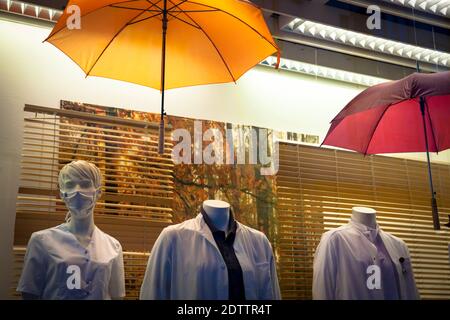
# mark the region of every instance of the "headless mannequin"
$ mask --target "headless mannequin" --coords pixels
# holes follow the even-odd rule
[[[362,207],[354,207],[352,210],[352,220],[363,225],[372,229],[377,229],[376,212],[374,209]],[[396,284],[398,280],[396,279],[394,273],[392,276],[383,279],[383,284],[387,299],[397,299],[401,296],[397,295],[399,290]],[[391,265],[391,267],[385,263],[382,271],[383,277],[391,271],[389,270],[395,268],[392,263],[391,259],[381,239],[378,237],[374,243],[377,248],[378,252],[381,252]]]
[[[218,200],[205,200],[202,205],[204,210],[216,228],[228,234],[228,227],[230,215],[230,205],[226,202]]]
[[[377,225],[376,216],[376,212],[374,209],[362,207],[354,207],[352,210],[352,220],[356,222],[364,225],[370,228],[375,229]]]

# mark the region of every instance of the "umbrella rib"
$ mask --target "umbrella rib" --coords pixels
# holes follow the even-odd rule
[[[169,13],[196,13],[213,12],[221,11],[217,9],[199,10],[185,10],[181,9],[177,10],[174,10],[174,8],[179,8],[179,6],[183,4],[189,0],[184,0],[179,3],[175,5],[174,5],[169,9],[168,10]],[[176,18],[176,17],[172,15],[172,17]],[[171,2],[172,4],[174,3],[172,2]]]
[[[111,5],[107,5],[103,6],[94,10],[84,14],[79,17],[82,18],[92,13],[97,12],[97,11],[105,8]],[[67,24],[65,24],[65,26],[59,30],[54,34],[52,36],[51,34],[42,42],[44,42],[50,39],[50,37],[53,37],[61,31],[67,28]],[[128,1],[124,1],[116,3],[117,4],[127,3],[132,2],[141,1],[139,0],[126,0]]]
[[[207,33],[196,21],[185,12],[183,12],[202,32],[208,39],[220,57],[225,66],[233,81],[234,82],[236,83],[236,80],[232,73],[230,68],[220,51]],[[170,0],[168,1],[172,3],[174,3]]]
[[[154,6],[158,8],[159,10],[163,11],[164,9],[157,5],[158,3],[162,1],[163,0],[158,0],[156,1],[158,2],[154,3],[148,0],[144,0],[147,2],[150,4],[151,4],[152,8]]]
[[[188,1],[186,0],[184,0],[182,1],[175,5],[175,4],[171,2],[173,5],[172,7],[167,10],[171,12],[172,12],[174,8],[176,8],[185,3],[186,2]]]
[[[195,12],[208,12],[221,11],[217,9],[201,10],[184,10],[178,7],[187,2],[189,0],[184,0],[182,1],[175,5],[172,1],[170,1],[173,5],[172,7],[168,9],[168,12],[175,13],[182,13],[186,12],[190,13]],[[180,10],[173,10],[177,8]]]
[[[390,107],[391,106],[387,106],[383,112],[378,120],[376,125],[371,135],[365,151],[364,154],[366,156],[374,135],[385,114]]]
[[[206,10],[174,10],[169,12],[182,13],[200,13],[211,12],[215,12],[222,11],[217,9],[212,9],[208,10],[204,9]]]
[[[113,5],[109,5],[109,7],[121,9],[125,9],[138,11],[142,11],[144,9],[137,8],[125,7]],[[162,12],[159,10],[145,10],[148,12]]]
[[[219,8],[207,5],[193,1],[187,0],[187,2],[194,4],[195,4],[213,9],[223,12],[236,19],[248,27],[255,32],[265,40],[271,45],[278,51],[279,51],[279,48],[273,43],[269,40],[257,30],[247,23],[238,17],[226,11],[222,10]]]
[[[200,29],[200,27],[191,23],[188,22],[182,19],[177,16],[174,15],[170,13],[167,14],[178,20],[191,26],[197,29]]]
[[[154,18],[160,15],[162,15],[162,13],[160,12],[158,13],[153,15],[149,17],[145,18],[135,21],[127,23],[128,26],[131,25],[144,21]],[[147,10],[146,12],[148,12]]]
[[[86,75],[87,78],[91,72],[98,62],[105,52],[110,46],[112,43],[123,30],[128,26],[130,22],[137,18],[146,12],[148,11],[145,11],[149,9],[153,6],[150,6],[141,12],[136,16],[131,19],[123,26],[120,29],[109,42],[105,48],[103,50],[94,63],[89,70]]]
[[[187,1],[188,0],[184,0],[175,5],[173,2],[170,3],[174,5],[166,11],[168,11],[169,14],[169,12],[174,13],[172,12],[179,13],[176,15],[179,15],[180,11],[176,11],[172,9],[177,8],[181,5]],[[176,18],[176,17],[172,15],[172,17]]]
[[[439,152],[438,144],[436,139],[433,126],[431,117],[427,100],[425,98],[425,103],[427,108],[426,108],[428,116],[430,123],[431,130],[435,147],[436,147],[436,152]]]

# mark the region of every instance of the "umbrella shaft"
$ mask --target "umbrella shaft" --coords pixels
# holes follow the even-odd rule
[[[164,106],[165,104],[165,78],[166,56],[166,43],[168,22],[167,15],[167,0],[164,0],[163,18],[162,25],[162,50],[161,73],[161,115],[159,133],[158,153],[161,155],[164,154],[165,130],[164,118],[165,114]]]
[[[167,0],[164,0],[164,7],[163,14],[162,29],[163,33],[162,38],[162,54],[161,75],[161,88],[162,96],[161,113],[162,117],[164,114],[164,99],[165,83],[165,79],[166,57],[166,49],[167,27],[168,23],[167,12]]]
[[[429,149],[428,136],[426,124],[426,110],[425,99],[422,97],[420,97],[420,105],[422,116],[424,132],[425,140],[426,151],[428,167],[429,175],[430,186],[432,194],[432,197],[435,198],[435,194],[431,167],[431,162]]]
[[[424,132],[427,158],[429,178],[430,186],[432,194],[431,204],[432,206],[432,214],[434,229],[436,230],[440,230],[440,225],[438,208],[437,204],[436,195],[434,189],[431,166],[431,162],[429,150],[428,137],[426,123],[426,105],[424,97],[420,97],[420,105],[422,116]]]

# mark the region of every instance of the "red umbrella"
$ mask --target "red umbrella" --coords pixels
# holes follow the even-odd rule
[[[332,121],[330,130],[322,144],[353,150],[365,154],[423,152],[427,153],[430,183],[432,195],[433,223],[436,230],[440,229],[439,218],[431,171],[430,152],[439,152],[450,148],[450,71],[432,74],[424,74],[416,73],[400,80],[381,84],[368,88],[351,101]]]

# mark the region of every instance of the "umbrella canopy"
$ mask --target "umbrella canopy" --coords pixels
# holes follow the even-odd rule
[[[138,84],[161,90],[198,85],[235,82],[247,71],[272,54],[279,53],[278,47],[273,39],[260,9],[247,0],[127,0],[71,0],[66,7],[79,6],[81,14],[81,29],[71,29],[67,23],[72,21],[72,12],[65,11],[46,40],[68,55],[88,76],[99,76]],[[164,93],[161,110],[163,121],[164,109]]]
[[[323,144],[353,150],[365,154],[416,152],[426,152],[426,146],[420,102],[421,97],[425,100],[426,108],[425,116],[429,150],[431,152],[439,152],[450,148],[450,71],[432,74],[425,74],[415,73],[401,80],[384,83],[368,88],[352,100],[331,122],[331,126]]]
[[[431,172],[431,166],[429,152],[439,152],[450,148],[450,71],[432,74],[425,74],[415,73],[401,80],[381,84],[368,88],[351,101],[331,122],[331,126],[323,144],[353,150],[365,154],[420,152],[427,152],[432,200],[434,228],[440,229],[439,219]]]

